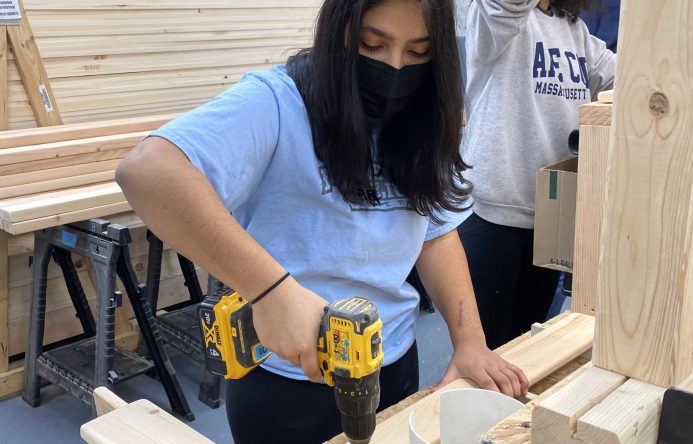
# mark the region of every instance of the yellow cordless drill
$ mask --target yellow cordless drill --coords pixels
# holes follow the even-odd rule
[[[343,431],[352,444],[368,444],[375,428],[375,415],[380,395],[379,373],[383,360],[381,332],[382,324],[375,305],[365,298],[351,297],[331,303],[327,306],[321,322],[317,348],[319,364],[326,383],[334,388],[336,403],[341,415]],[[253,326],[251,305],[239,294],[229,290],[205,298],[198,308],[205,349],[206,367],[212,373],[221,375],[228,379],[240,379],[272,354],[260,342]]]

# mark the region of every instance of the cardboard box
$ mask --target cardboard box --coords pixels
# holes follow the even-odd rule
[[[537,172],[536,185],[536,204],[533,264],[538,266],[571,273],[573,268],[573,251],[575,227],[578,158],[573,158],[542,168]]]

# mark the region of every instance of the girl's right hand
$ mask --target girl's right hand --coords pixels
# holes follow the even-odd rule
[[[262,344],[281,358],[301,367],[308,378],[314,382],[320,382],[323,377],[319,367],[317,353],[317,343],[320,324],[327,301],[311,291],[303,287],[290,276],[261,300],[253,306],[253,323],[259,339]]]

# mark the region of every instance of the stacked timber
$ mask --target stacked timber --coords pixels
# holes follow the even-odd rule
[[[205,102],[238,80],[248,70],[265,68],[283,61],[298,49],[310,46],[314,23],[320,0],[49,0],[24,0],[24,6],[64,122],[73,123],[186,111]],[[9,56],[8,112],[10,129],[37,126],[12,55]]]
[[[3,228],[0,232],[0,398],[18,392],[22,381],[21,362],[16,368],[8,364],[8,358],[25,352],[27,341],[32,281],[32,262],[34,231],[57,225],[98,217],[129,227],[133,240],[130,246],[130,254],[135,271],[141,283],[146,279],[148,245],[146,238],[146,228],[140,219],[133,214],[119,187],[114,181],[114,172],[118,163],[145,135],[172,119],[175,115],[155,116],[0,132],[0,220]],[[61,270],[55,263],[51,263],[48,270],[45,345],[80,335],[82,331],[70,299]],[[159,306],[163,308],[189,299],[175,252],[166,247],[163,255]],[[73,261],[92,310],[96,308],[96,281],[90,262],[73,254]],[[128,320],[134,316],[127,300],[117,312],[116,332],[135,345],[137,336]],[[197,274],[201,282],[206,282],[206,274],[200,269]]]

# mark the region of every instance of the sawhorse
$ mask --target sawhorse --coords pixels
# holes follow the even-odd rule
[[[145,285],[138,284],[130,259],[128,245],[132,241],[128,228],[100,219],[94,220],[41,230],[35,233],[34,260],[29,339],[25,362],[26,376],[22,398],[33,407],[40,405],[40,377],[62,388],[86,403],[94,406],[92,393],[95,387],[118,384],[155,368],[174,412],[191,422],[194,418],[166,352],[147,298]],[[84,330],[85,339],[43,353],[43,340],[45,325],[46,287],[48,265],[52,256],[62,268],[70,296]],[[122,302],[122,294],[114,289],[116,276],[120,278],[131,303],[142,336],[152,362],[136,354],[115,347],[115,310]],[[70,253],[75,253],[89,258],[96,277],[98,322],[94,322],[87,300],[71,260]]]

